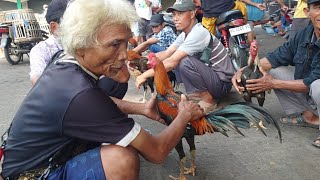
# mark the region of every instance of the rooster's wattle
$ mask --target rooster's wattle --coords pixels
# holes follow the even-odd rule
[[[243,135],[241,131],[237,128],[249,128],[253,126],[257,128],[265,135],[266,135],[263,129],[262,121],[274,124],[278,131],[280,140],[282,139],[280,128],[276,120],[264,109],[254,104],[245,102],[241,102],[226,106],[189,123],[187,126],[183,136],[186,140],[190,147],[191,159],[191,168],[185,168],[186,160],[181,139],[175,148],[179,155],[180,161],[180,179],[186,179],[185,174],[192,174],[194,177],[196,168],[195,161],[195,143],[194,139],[195,135],[202,135],[206,133],[210,133],[219,132],[228,137],[226,131],[232,131],[238,134]],[[158,110],[161,117],[168,125],[174,120],[178,113],[178,108],[177,106],[180,101],[181,94],[174,91],[168,77],[163,63],[152,53],[148,54],[149,63],[155,72],[154,77],[154,82],[157,92],[156,101]]]
[[[250,48],[250,55],[248,61],[248,66],[244,68],[241,76],[241,80],[240,85],[244,87],[245,89],[243,93],[243,97],[246,102],[252,102],[251,99],[252,97],[256,97],[259,105],[262,107],[264,103],[265,99],[265,92],[258,93],[254,93],[246,88],[246,81],[252,79],[257,79],[262,77],[263,75],[261,71],[259,69],[258,47],[258,45],[256,41],[255,40],[251,43]]]

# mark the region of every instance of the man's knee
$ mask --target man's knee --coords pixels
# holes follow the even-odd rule
[[[315,103],[319,106],[320,106],[320,92],[319,88],[320,84],[320,79],[316,80],[310,85],[310,94]]]
[[[281,66],[279,67],[270,69],[269,73],[272,77],[276,79],[287,80],[294,80],[294,70],[289,68],[285,66]]]
[[[183,58],[182,59],[177,66],[178,68],[183,69],[191,67],[192,65],[191,59],[187,56]]]
[[[114,145],[110,145],[106,146],[102,146],[101,151],[101,158],[106,177],[108,179],[137,179],[139,174],[140,161],[139,158],[137,151],[133,148],[129,147],[126,147],[126,148]]]

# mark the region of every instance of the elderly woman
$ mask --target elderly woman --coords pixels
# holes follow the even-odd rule
[[[138,179],[139,167],[139,158],[138,153],[147,160],[154,163],[161,163],[168,154],[175,146],[182,136],[188,122],[203,115],[203,109],[184,98],[179,105],[179,114],[173,123],[156,136],[151,135],[132,119],[127,114],[140,114],[155,120],[159,120],[159,116],[156,112],[155,105],[155,98],[144,104],[133,103],[106,96],[97,85],[98,77],[104,75],[120,82],[127,82],[129,78],[128,70],[125,64],[127,43],[131,36],[130,25],[138,19],[134,8],[125,0],[77,0],[71,2],[66,10],[61,23],[61,38],[66,54],[61,56],[47,68],[36,84],[26,97],[13,120],[6,144],[2,176],[9,179],[39,177],[50,179],[100,179]]]

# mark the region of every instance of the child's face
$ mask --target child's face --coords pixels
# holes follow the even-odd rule
[[[163,24],[159,24],[158,26],[152,26],[152,30],[154,34],[158,34],[164,27],[164,23],[161,23]]]

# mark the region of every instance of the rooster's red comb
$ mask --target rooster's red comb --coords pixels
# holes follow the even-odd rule
[[[155,53],[152,53],[152,52],[148,54],[148,59],[150,60],[155,57],[156,57]]]

